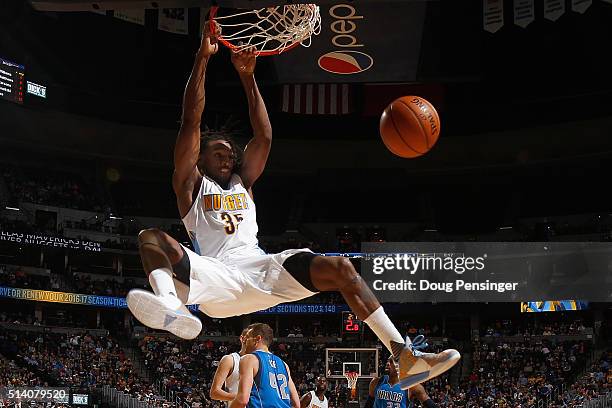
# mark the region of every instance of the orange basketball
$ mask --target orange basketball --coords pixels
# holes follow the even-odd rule
[[[440,120],[436,110],[426,99],[416,96],[405,96],[397,99],[387,106],[380,119],[380,134],[385,145],[392,153],[403,158],[415,158],[428,152],[438,140],[440,129]]]

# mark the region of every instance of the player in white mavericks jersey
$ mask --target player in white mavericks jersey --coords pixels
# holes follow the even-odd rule
[[[240,357],[254,350],[247,350],[247,345],[244,337],[248,329],[245,328],[240,335],[241,348],[239,352],[233,352],[222,357],[217,368],[214,376],[209,394],[212,400],[226,401],[227,405],[235,398],[238,390],[239,378],[239,373]]]
[[[257,55],[251,49],[233,53],[231,59],[246,93],[253,135],[243,152],[231,139],[220,135],[201,139],[200,127],[205,98],[205,73],[209,60],[218,50],[217,33],[210,33],[207,24],[184,95],[182,124],[175,144],[173,186],[177,199],[178,210],[193,241],[196,252],[190,250],[162,231],[154,228],[142,231],[138,238],[142,262],[154,292],[133,289],[127,296],[128,307],[138,320],[149,327],[167,330],[184,339],[194,339],[201,331],[201,322],[186,309],[185,304],[198,304],[203,312],[214,317],[226,317],[250,313],[282,303],[300,300],[321,291],[340,291],[353,312],[368,325],[400,363],[400,386],[407,388],[445,372],[459,360],[460,356],[456,350],[447,350],[438,354],[420,352],[412,349],[410,339],[404,340],[387,315],[376,298],[347,258],[317,256],[307,249],[284,251],[278,254],[266,254],[258,247],[256,213],[251,189],[264,170],[272,143],[272,130],[263,99],[260,94],[254,76]]]
[[[328,401],[325,395],[326,390],[328,385],[327,379],[324,375],[319,375],[316,379],[315,390],[310,391],[302,396],[300,400],[300,408],[328,408]]]

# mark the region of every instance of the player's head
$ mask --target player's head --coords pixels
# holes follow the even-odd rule
[[[226,184],[229,180],[232,174],[238,171],[241,165],[242,159],[242,151],[234,140],[230,136],[218,134],[205,134],[201,136],[200,156],[198,166],[206,175],[221,184]]]
[[[321,374],[316,378],[315,383],[316,392],[319,392],[327,390],[328,383],[327,378],[323,375]]]
[[[386,366],[386,371],[390,378],[398,375],[398,366],[393,357],[394,356],[390,356],[387,361]]]
[[[251,352],[255,350],[261,346],[269,347],[272,343],[274,338],[273,330],[269,325],[262,323],[255,323],[247,326],[247,331],[245,335],[245,346],[246,352]]]
[[[248,331],[248,327],[243,329],[239,337],[241,347],[244,351],[245,347],[246,335]]]

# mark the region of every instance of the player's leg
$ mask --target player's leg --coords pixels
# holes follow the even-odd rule
[[[172,298],[178,298],[177,294],[177,290],[173,279],[176,275],[174,271],[173,265],[179,265],[186,255],[178,242],[173,238],[164,232],[156,228],[152,228],[141,231],[138,236],[139,251],[143,268],[156,295]]]
[[[296,278],[305,287],[314,291],[339,291],[354,313],[367,324],[393,355],[400,365],[400,386],[405,389],[434,377],[448,370],[459,360],[460,356],[456,350],[446,350],[441,353],[424,353],[413,349],[409,338],[404,339],[386,314],[379,302],[348,259],[341,257],[328,257],[318,256],[308,253],[299,253],[288,258],[283,264],[286,270]]]
[[[310,266],[310,278],[314,287],[319,291],[339,291],[358,318],[365,321],[392,354],[397,358],[404,347],[405,340],[388,317],[377,299],[347,258],[341,257],[332,257],[314,256]]]
[[[178,242],[164,232],[157,229],[148,229],[141,232],[138,237],[139,249],[144,270],[147,274],[154,293],[138,289],[131,290],[126,299],[129,309],[140,322],[151,328],[167,330],[180,337],[188,339],[194,338],[200,333],[202,326],[200,321],[188,311],[183,302],[187,299],[185,292],[181,296],[184,300],[180,299],[174,279],[179,271],[183,276],[185,283],[189,284],[189,261],[185,252]]]

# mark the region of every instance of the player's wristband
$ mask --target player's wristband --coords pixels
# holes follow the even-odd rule
[[[371,396],[368,396],[368,400],[367,398],[364,408],[373,408],[374,400],[375,399]]]
[[[423,407],[428,408],[438,408],[438,405],[431,399],[429,399],[423,402],[422,403]]]

